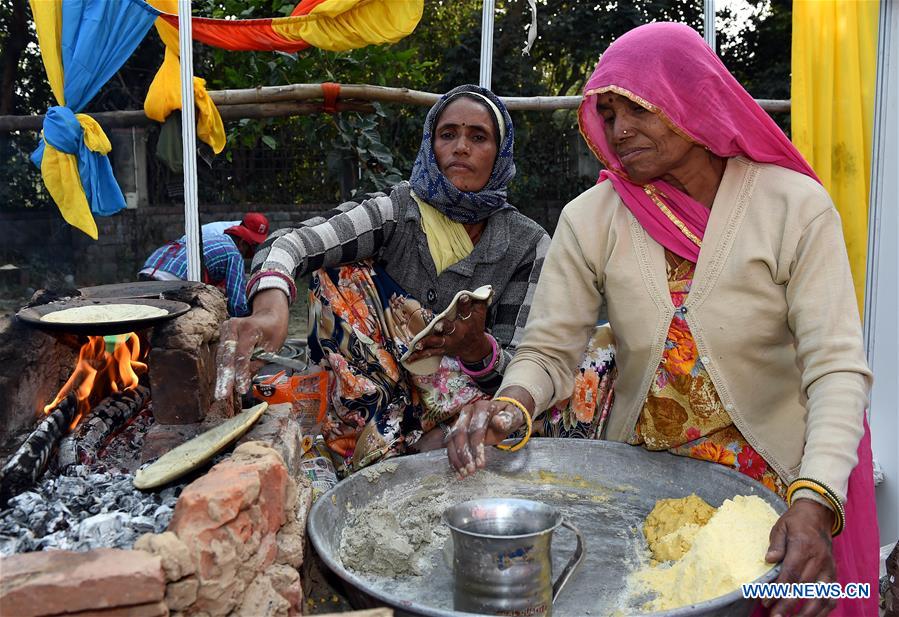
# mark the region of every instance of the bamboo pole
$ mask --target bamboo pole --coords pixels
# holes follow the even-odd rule
[[[211,98],[217,105],[257,103],[279,101],[321,99],[323,95],[320,84],[293,84],[285,86],[271,86],[248,89],[237,89],[214,91],[209,92]],[[375,102],[398,103],[422,106],[431,106],[440,98],[440,94],[404,88],[396,88],[359,84],[341,84],[340,99],[357,99]],[[579,106],[582,96],[537,96],[535,97],[500,97],[510,110],[523,111],[552,111],[562,109],[575,109]],[[790,112],[790,100],[755,99],[766,112]]]
[[[323,112],[321,104],[292,101],[282,101],[262,104],[222,105],[219,109],[222,119],[228,121],[250,118],[249,119],[309,115]],[[157,123],[147,117],[142,110],[127,110],[123,111],[97,112],[90,114],[104,129],[115,128],[149,126]],[[25,116],[8,115],[0,117],[0,132],[21,131],[39,131],[42,127],[44,115]],[[369,104],[364,102],[346,101],[338,101],[336,107],[338,112],[349,111],[372,113],[375,109]]]
[[[322,104],[315,102],[323,98],[321,84],[293,84],[282,86],[270,86],[247,89],[229,89],[209,92],[210,97],[219,108],[223,120],[229,120],[307,115],[322,112]],[[356,111],[364,113],[372,113],[371,102],[392,103],[419,106],[431,106],[439,99],[440,94],[404,88],[397,88],[360,84],[342,84],[336,111]],[[534,97],[500,97],[511,111],[548,111],[577,109],[582,97],[578,96],[538,96]],[[91,115],[105,128],[144,126],[154,123],[141,110],[128,111],[100,112]],[[40,130],[43,122],[43,115],[29,116],[0,116],[0,132],[23,130]],[[756,99],[760,106],[769,113],[789,113],[791,108],[790,100]]]
[[[246,89],[229,89],[209,92],[210,97],[216,105],[263,103],[279,101],[294,101],[323,99],[322,84],[293,84],[281,86],[269,86]],[[380,102],[400,103],[423,106],[432,106],[442,95],[405,88],[398,88],[360,84],[340,84],[339,99],[357,99]]]

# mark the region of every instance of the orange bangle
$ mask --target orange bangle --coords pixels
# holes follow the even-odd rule
[[[513,405],[520,409],[524,417],[526,424],[526,434],[517,443],[509,445],[503,444],[497,444],[496,447],[504,451],[513,452],[520,450],[525,446],[531,437],[532,433],[532,419],[530,414],[524,404],[514,398],[503,396],[493,398],[494,401],[508,403]]]
[[[835,516],[831,532],[833,537],[837,536],[844,529],[845,523],[845,511],[843,506],[836,494],[830,487],[825,484],[810,478],[798,478],[789,485],[786,494],[786,499],[788,506],[792,504],[792,498],[795,492],[800,489],[808,489],[820,495],[830,504]]]

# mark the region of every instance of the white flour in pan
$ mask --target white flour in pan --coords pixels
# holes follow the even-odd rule
[[[464,482],[454,481],[448,473],[446,477],[433,475],[423,478],[419,485],[412,487],[407,486],[389,490],[378,499],[360,509],[347,511],[348,520],[342,533],[339,554],[344,566],[361,574],[394,578],[407,575],[421,575],[428,569],[433,555],[443,547],[449,535],[449,530],[441,520],[442,512],[451,505],[471,499],[505,495],[503,478],[496,474],[483,471]]]
[[[104,305],[95,305],[71,308],[46,314],[41,317],[41,321],[56,323],[71,323],[75,324],[90,323],[105,323],[138,320],[163,316],[168,314],[167,310],[153,306],[133,304],[112,304]]]

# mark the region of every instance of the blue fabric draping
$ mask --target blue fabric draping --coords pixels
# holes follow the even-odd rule
[[[49,109],[44,120],[42,138],[31,159],[40,168],[47,144],[60,151],[77,156],[81,183],[92,213],[109,216],[125,207],[124,197],[113,176],[111,165],[105,153],[92,150],[85,144],[83,127],[74,113],[85,107],[101,88],[127,60],[142,40],[160,13],[141,0],[62,0],[61,33],[61,51],[65,106],[54,106]]]
[[[76,155],[81,183],[92,212],[102,216],[107,216],[116,213],[125,207],[124,198],[115,178],[108,157],[104,153],[93,151],[85,143],[83,126],[69,107],[54,106],[48,110],[43,126],[43,138],[32,156],[32,160],[40,168],[45,142],[61,152]]]

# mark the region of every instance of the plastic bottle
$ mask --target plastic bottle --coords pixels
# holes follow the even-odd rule
[[[313,501],[317,500],[320,495],[334,487],[338,482],[338,477],[327,447],[322,436],[320,435],[310,440],[311,444],[306,448],[309,438],[304,438],[304,454],[300,464],[301,469],[311,482],[313,493]]]

